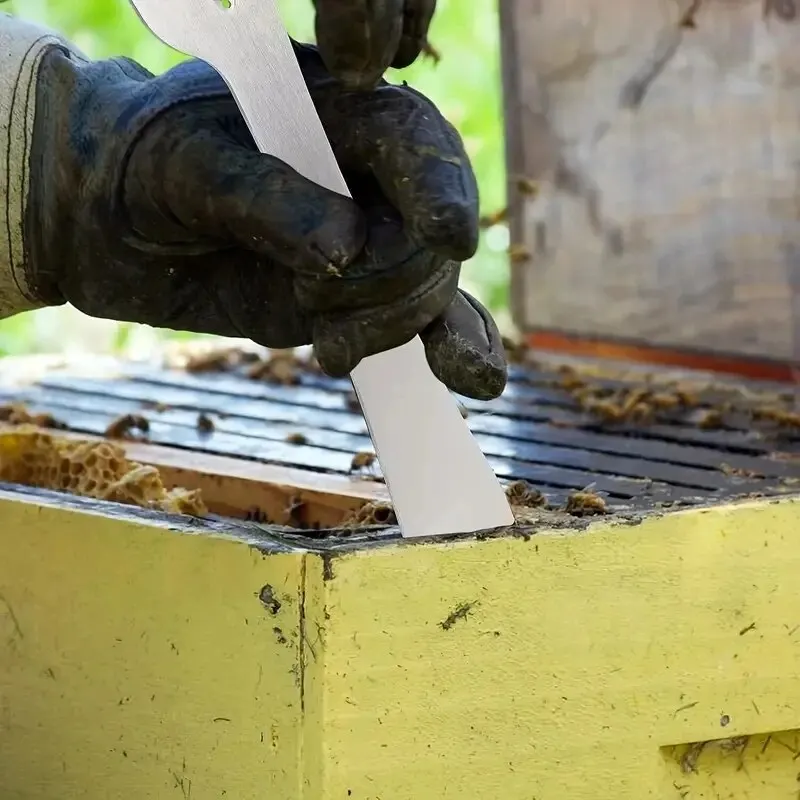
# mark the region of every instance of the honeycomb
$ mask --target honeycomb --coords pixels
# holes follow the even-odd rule
[[[0,430],[0,480],[45,489],[67,492],[81,496],[193,516],[204,516],[207,512],[199,491],[179,488],[167,490],[157,469],[128,460],[122,447],[107,441],[84,441],[51,434],[31,425],[22,424],[12,429]]]
[[[361,506],[361,507],[346,514],[341,523],[342,528],[356,528],[377,525],[397,525],[397,519],[392,505],[386,502],[378,501],[370,501]]]

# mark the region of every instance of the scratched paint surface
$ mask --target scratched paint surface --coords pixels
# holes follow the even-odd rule
[[[684,800],[791,800],[797,796],[799,764],[780,742],[793,748],[800,723],[800,588],[799,505],[798,501],[683,512],[622,529],[599,525],[583,533],[432,547],[403,547],[356,553],[333,561],[334,579],[328,582],[327,675],[329,777],[327,798],[401,800],[466,798],[516,800],[680,800],[673,783],[689,786]],[[696,771],[686,775],[667,755],[675,745],[747,736],[754,740],[744,754],[746,769],[737,770],[711,746],[696,762]]]
[[[298,645],[299,556],[282,554],[266,558],[243,544],[16,501],[0,502],[0,796],[4,800],[252,800],[265,797],[287,799],[297,797],[301,732]]]

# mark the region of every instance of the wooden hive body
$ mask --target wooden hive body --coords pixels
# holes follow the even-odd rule
[[[380,481],[349,474],[353,455],[370,444],[346,384],[301,369],[294,387],[225,372],[201,374],[124,364],[90,378],[66,366],[4,391],[3,397],[68,425],[53,435],[97,439],[119,414],[141,414],[149,420],[148,441],[123,441],[130,458],[158,466],[167,484],[201,489],[213,514],[202,520],[10,484],[0,489],[0,770],[8,800],[54,800],[64,798],[382,798],[639,799],[716,796],[782,798],[795,789],[800,699],[796,692],[800,556],[795,545],[800,464],[789,396],[778,386],[731,385],[714,377],[623,371],[598,363],[558,368],[543,364],[515,366],[507,395],[487,407],[467,402],[469,422],[502,480],[527,479],[556,509],[520,508],[520,527],[497,535],[404,543],[392,525],[342,529],[346,512],[386,496]],[[586,487],[607,502],[609,514],[587,517],[592,505],[564,506]],[[650,402],[652,417],[640,420],[632,402]],[[201,412],[213,421],[214,431],[197,430]],[[16,427],[0,427],[0,452]]]

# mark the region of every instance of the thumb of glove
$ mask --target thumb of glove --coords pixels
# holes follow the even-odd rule
[[[507,360],[500,333],[489,312],[476,300],[465,292],[459,291],[455,298],[443,314],[424,330],[421,335],[425,348],[427,360],[433,372],[448,388],[457,393],[478,400],[491,400],[501,395],[507,382]]]

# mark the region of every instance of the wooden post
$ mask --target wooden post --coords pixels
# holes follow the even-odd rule
[[[576,351],[601,353],[604,342],[631,356],[639,347],[705,355],[704,368],[714,367],[710,355],[753,375],[753,359],[768,363],[761,375],[789,378],[789,364],[796,359],[795,293],[800,282],[800,222],[796,165],[800,152],[797,88],[800,77],[800,27],[793,15],[779,14],[762,0],[727,3],[680,0],[510,1],[503,6],[507,124],[512,230],[515,253],[512,294],[515,321],[537,345]],[[519,175],[537,183],[536,195],[518,190]]]

